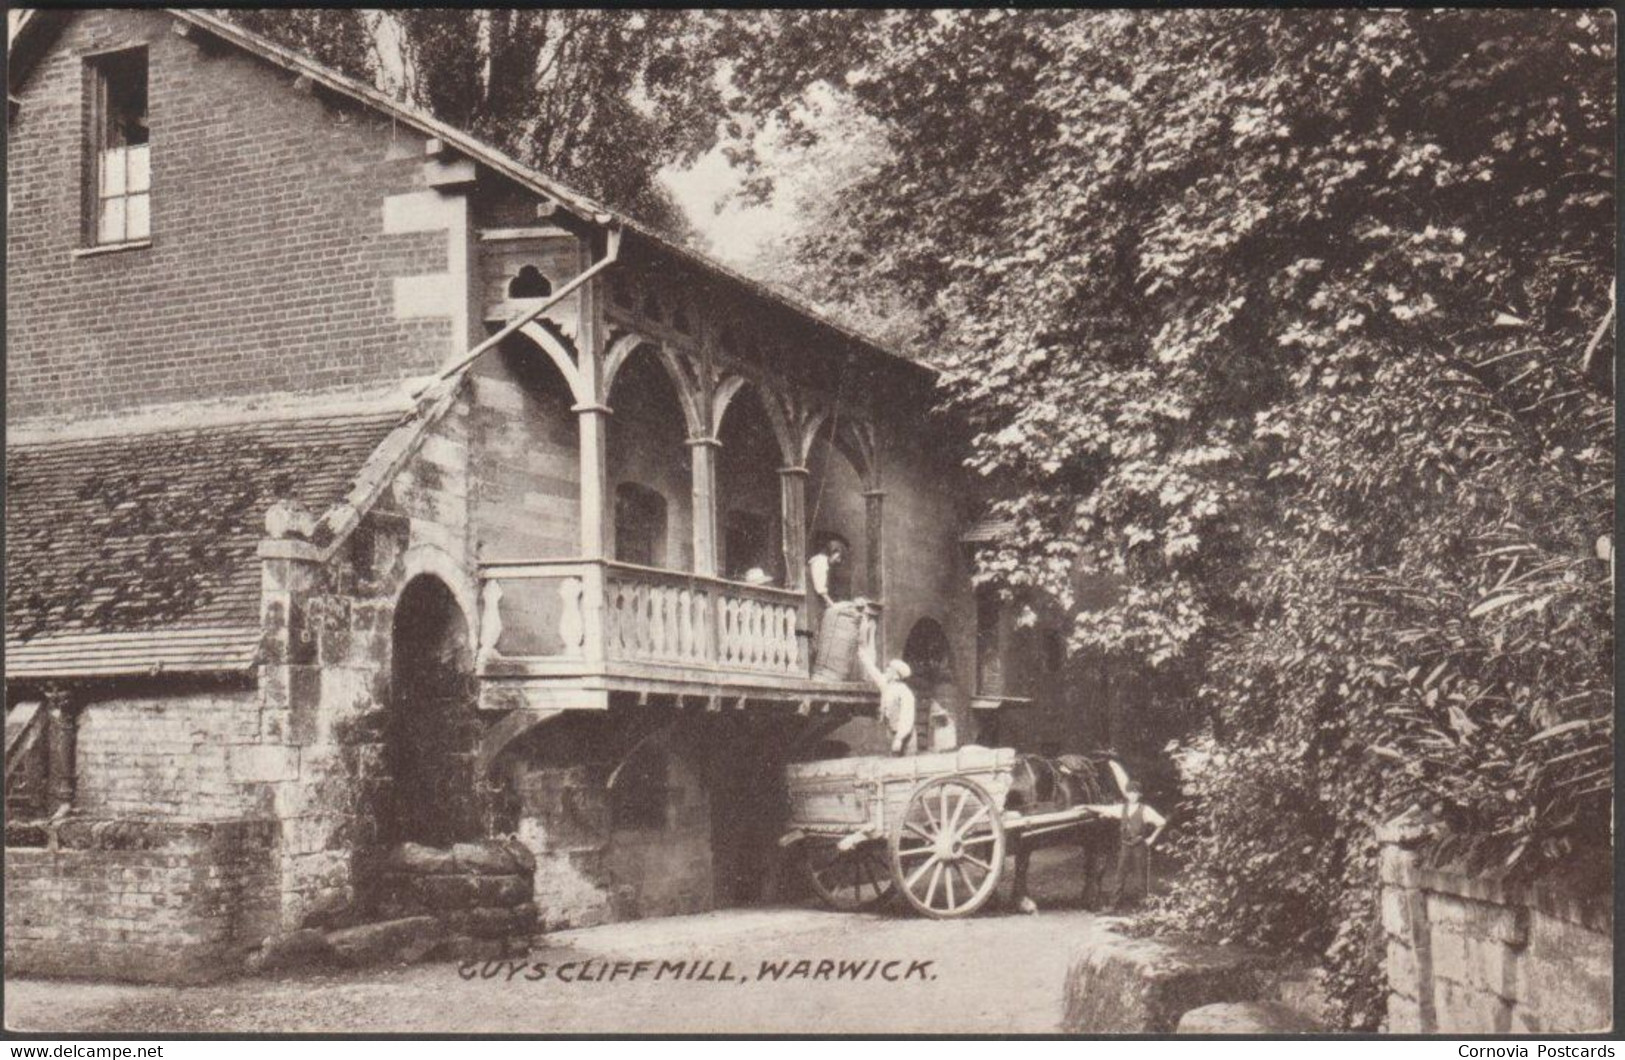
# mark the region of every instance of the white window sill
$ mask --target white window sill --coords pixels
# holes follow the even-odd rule
[[[140,240],[112,243],[74,249],[71,253],[73,258],[77,259],[130,250],[145,249],[152,247],[152,242],[150,238]]]

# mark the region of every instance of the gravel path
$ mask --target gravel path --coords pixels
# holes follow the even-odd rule
[[[17,979],[6,982],[5,1021],[10,1030],[143,1034],[168,1032],[529,1033],[862,1033],[1047,1033],[1057,1029],[1062,985],[1072,954],[1108,930],[1114,919],[1066,907],[1056,894],[1071,891],[1072,858],[1066,850],[1035,857],[1035,891],[1047,911],[1036,917],[993,911],[964,921],[932,921],[905,914],[841,914],[810,908],[748,909],[619,924],[546,935],[524,963],[493,967],[495,978],[465,978],[454,961],[348,972],[308,971],[199,987],[162,987]],[[819,968],[819,961],[848,962],[846,980],[838,979],[839,964]],[[777,982],[763,971],[764,961],[784,968]],[[680,974],[670,964],[660,976],[662,962],[688,962]],[[633,979],[637,961],[649,961]]]

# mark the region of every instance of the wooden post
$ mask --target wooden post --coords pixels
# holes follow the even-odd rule
[[[873,600],[884,600],[883,527],[883,504],[885,493],[876,489],[864,492],[866,517],[866,579],[867,595]]]
[[[706,576],[715,576],[718,572],[718,549],[717,536],[718,523],[716,487],[717,451],[722,445],[716,437],[694,437],[685,441],[691,451],[693,568],[695,573]]]
[[[806,544],[805,498],[809,469],[803,466],[780,468],[782,537],[786,587],[793,590],[801,590],[805,586]]]
[[[45,706],[47,711],[49,751],[49,809],[53,813],[64,805],[70,806],[74,803],[76,788],[76,753],[78,709],[67,689],[60,686],[51,686],[45,690]]]
[[[583,558],[591,560],[603,559],[610,554],[613,525],[608,513],[607,418],[611,410],[606,406],[595,404],[583,404],[572,407],[578,417],[580,472],[580,545]]]

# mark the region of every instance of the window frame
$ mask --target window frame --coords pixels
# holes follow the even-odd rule
[[[150,245],[152,237],[152,187],[150,118],[151,90],[149,48],[144,44],[115,48],[83,55],[85,86],[84,163],[82,192],[84,204],[82,253],[98,253]],[[108,131],[113,111],[111,88],[119,64],[139,62],[147,100],[142,115],[146,136],[142,143],[110,145]],[[104,238],[106,212],[115,201],[120,207],[120,221],[115,238]],[[108,190],[115,184],[110,179],[109,156],[118,151],[119,179],[116,192]],[[133,203],[141,201],[144,226],[132,229]]]

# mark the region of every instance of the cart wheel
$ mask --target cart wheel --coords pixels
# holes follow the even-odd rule
[[[894,886],[883,847],[877,842],[866,842],[851,850],[841,852],[834,842],[807,841],[803,845],[802,867],[812,888],[827,906],[844,911],[857,911],[877,907],[890,897]]]
[[[1000,809],[988,791],[973,780],[949,776],[932,780],[915,789],[903,814],[895,821],[889,842],[892,877],[908,902],[921,913],[938,919],[966,916],[980,909],[993,894],[1002,875],[1006,840]]]

